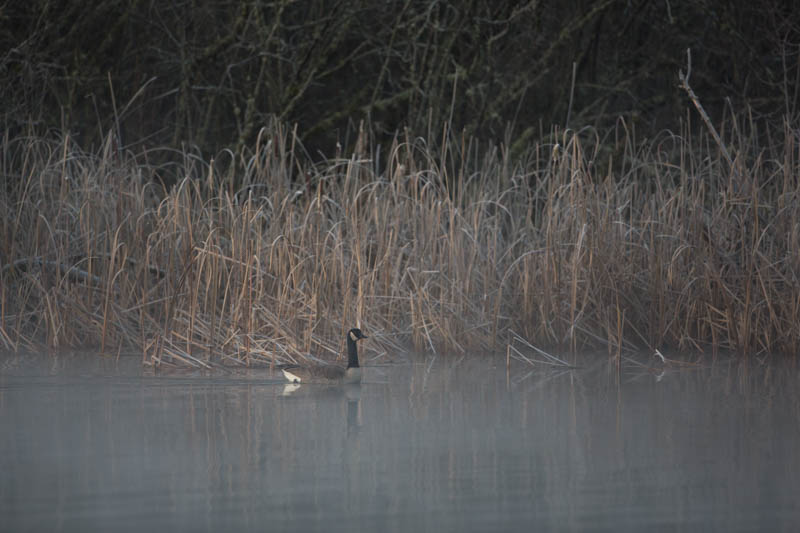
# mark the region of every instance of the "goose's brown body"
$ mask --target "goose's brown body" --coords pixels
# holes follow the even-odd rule
[[[283,373],[287,380],[296,383],[314,383],[333,382],[340,381],[346,383],[353,383],[360,382],[361,376],[361,368],[346,368],[341,366],[330,364],[320,364],[306,367],[294,366],[283,368]]]
[[[348,362],[347,367],[331,364],[322,364],[305,366],[297,365],[286,366],[282,370],[285,377],[288,381],[295,383],[332,383],[336,382],[351,383],[359,383],[361,379],[361,369],[359,364],[356,341],[367,338],[357,327],[349,331],[347,335],[348,355]]]

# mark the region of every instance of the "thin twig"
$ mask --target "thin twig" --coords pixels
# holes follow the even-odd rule
[[[689,85],[689,79],[691,72],[691,49],[687,48],[687,71],[685,75],[680,68],[679,73],[680,87],[685,90],[697,109],[715,141],[722,153],[725,159],[731,168],[733,167],[733,161],[727,148],[723,143],[716,129],[713,125],[708,115],[702,106],[697,96]]]

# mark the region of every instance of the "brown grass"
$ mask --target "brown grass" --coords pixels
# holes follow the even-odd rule
[[[418,350],[505,350],[512,341],[577,350],[606,347],[613,356],[625,349],[737,350],[743,353],[795,353],[800,340],[800,216],[797,130],[786,124],[777,143],[762,147],[753,122],[739,119],[720,128],[733,165],[721,156],[720,145],[704,136],[667,134],[639,143],[623,122],[603,137],[595,132],[552,132],[551,142],[534,145],[520,157],[445,133],[438,151],[406,134],[383,155],[362,135],[352,156],[309,166],[293,133],[276,124],[262,131],[258,143],[226,169],[186,153],[181,180],[168,191],[154,184],[157,172],[132,155],[114,152],[111,141],[95,152],[82,151],[71,139],[5,138],[1,152],[4,195],[0,199],[0,347],[13,350],[42,343],[52,346],[95,346],[106,352],[138,348],[147,364],[271,363],[295,360],[311,350],[330,357],[340,352],[345,330],[357,323],[377,340],[366,349],[392,349],[409,342]]]

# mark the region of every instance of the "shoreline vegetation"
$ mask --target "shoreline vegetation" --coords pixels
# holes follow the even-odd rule
[[[160,168],[148,165],[145,156],[116,150],[113,135],[97,150],[85,151],[68,136],[4,137],[1,148],[3,191],[0,201],[0,350],[19,350],[37,346],[98,348],[102,352],[141,351],[144,364],[206,367],[212,364],[270,364],[302,361],[305,353],[341,354],[343,332],[357,324],[374,340],[366,352],[410,346],[427,351],[522,353],[533,347],[571,353],[594,348],[615,357],[628,350],[734,351],[743,355],[796,354],[800,339],[800,141],[797,127],[785,122],[777,131],[760,130],[749,116],[728,116],[716,138],[685,123],[683,131],[641,140],[623,119],[611,130],[554,131],[513,156],[509,144],[491,147],[447,129],[427,140],[404,132],[388,147],[372,144],[363,124],[352,153],[311,164],[295,131],[276,121],[262,129],[255,144],[208,161],[186,150],[173,187],[160,185]]]

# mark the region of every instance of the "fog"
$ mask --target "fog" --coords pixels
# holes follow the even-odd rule
[[[620,372],[605,362],[569,371],[543,369],[480,355],[462,357],[395,355],[393,364],[365,364],[361,386],[286,385],[266,368],[198,374],[145,372],[138,357],[111,359],[89,354],[36,355],[0,357],[0,531],[137,531],[173,529],[179,531],[320,531],[375,530],[390,531],[594,530],[635,531],[662,529],[683,531],[796,530],[800,523],[797,495],[800,488],[800,407],[797,367],[717,361],[703,367],[660,371],[628,364]]]

